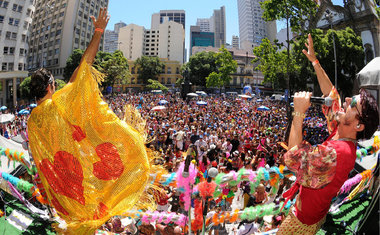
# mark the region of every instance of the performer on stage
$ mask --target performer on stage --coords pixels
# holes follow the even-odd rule
[[[132,208],[147,205],[151,202],[144,196],[143,192],[147,185],[152,168],[150,158],[145,146],[144,120],[130,108],[126,116],[127,123],[119,119],[102,99],[98,84],[103,78],[101,74],[91,67],[98,49],[101,38],[109,19],[107,9],[100,9],[98,20],[92,17],[95,28],[93,37],[82,58],[80,65],[74,73],[67,85],[55,93],[55,78],[45,69],[40,69],[31,76],[31,90],[35,95],[38,105],[33,111],[28,121],[29,138],[31,151],[49,201],[55,208],[58,213],[67,223],[67,229],[64,233],[75,234],[94,234],[95,230],[115,215],[121,215]]]
[[[357,139],[370,139],[379,126],[379,115],[376,101],[372,95],[362,88],[358,95],[345,99],[342,108],[338,93],[318,61],[314,51],[312,39],[310,33],[306,44],[307,50],[302,51],[313,65],[322,91],[325,96],[330,96],[333,100],[333,105],[329,107],[323,106],[323,111],[326,117],[330,134],[329,138],[321,144],[314,147],[302,139],[302,130],[305,113],[310,106],[311,92],[299,92],[294,94],[294,106],[293,119],[288,144],[289,150],[284,157],[287,167],[296,173],[297,180],[289,191],[284,193],[284,198],[292,198],[299,189],[295,205],[291,210],[279,229],[278,234],[315,234],[320,228],[324,221],[332,200],[348,177],[349,172],[355,167]]]

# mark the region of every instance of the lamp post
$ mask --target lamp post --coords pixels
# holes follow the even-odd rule
[[[334,33],[332,33],[333,37],[333,41],[334,57],[335,74],[335,88],[337,89],[338,85],[337,87],[337,64],[336,51],[335,38]],[[328,22],[329,22],[331,29],[332,31],[333,27],[333,16],[332,12],[331,12],[328,10],[326,10],[325,17]]]

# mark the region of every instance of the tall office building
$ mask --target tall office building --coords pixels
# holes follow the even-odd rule
[[[214,14],[213,15],[211,18],[213,23],[213,30],[215,38],[215,46],[217,47],[221,47],[221,46],[226,44],[226,26],[225,7],[223,6],[218,10],[214,10]]]
[[[237,0],[238,6],[239,27],[240,41],[241,45],[246,41],[251,43],[255,45],[259,45],[264,38],[267,37],[272,41],[276,38],[276,22],[265,22],[262,17],[263,13],[263,10],[260,5],[260,2],[263,2],[265,0]]]
[[[120,29],[119,38],[120,49],[128,60],[135,60],[143,55],[150,56],[157,56],[157,57],[174,61],[184,62],[184,45],[185,33],[182,24],[171,21],[165,21],[159,25],[157,29],[145,29],[144,27],[133,24],[130,24]]]
[[[64,0],[60,1],[50,0],[36,0],[36,11],[33,18],[32,31],[29,41],[28,66],[29,70],[34,70],[40,67],[45,67],[49,69],[56,78],[61,78],[66,65],[66,61],[75,49],[86,49],[90,42],[94,31],[94,27],[90,15],[98,16],[99,8],[108,6],[108,0],[82,0],[72,1]],[[103,50],[103,36],[100,45],[100,50]]]
[[[26,69],[28,46],[29,28],[32,22],[32,18],[35,8],[33,4],[33,0],[26,0],[22,1],[16,0],[10,0],[6,1],[0,1],[0,62],[1,66],[0,75],[0,79],[2,83],[2,88],[0,98],[1,104],[10,107],[17,104],[18,88],[22,80],[28,76]]]
[[[232,43],[232,48],[239,49],[240,48],[239,43],[239,37],[234,35],[232,37],[232,41],[231,45]]]
[[[192,55],[192,48],[195,46],[206,47],[210,46],[213,47],[215,46],[214,41],[215,43],[214,37],[214,33],[212,32],[202,32],[200,26],[190,26],[190,55]]]
[[[196,25],[200,27],[200,31],[203,32],[213,32],[214,34],[214,46],[219,48],[221,46],[226,44],[226,26],[225,7],[223,6],[219,9],[214,10],[213,15],[209,18],[198,18],[197,21]]]
[[[200,27],[200,31],[203,32],[212,32],[213,30],[212,31],[212,26],[211,19],[209,18],[198,18],[197,21],[196,26],[199,26]]]
[[[154,13],[152,16],[151,21],[151,29],[154,30],[158,29],[159,25],[163,23],[165,18],[167,17],[169,21],[173,21],[182,24],[184,29],[185,29],[185,11],[183,10],[162,10],[158,13]]]
[[[114,30],[107,30],[105,31],[104,44],[104,51],[107,52],[113,53],[115,51],[119,49],[118,38],[120,28],[124,27],[127,25],[123,22],[119,22],[114,25]]]

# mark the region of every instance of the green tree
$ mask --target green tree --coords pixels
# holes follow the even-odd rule
[[[130,75],[128,63],[127,59],[126,59],[121,51],[117,50],[110,56],[106,54],[99,54],[98,61],[98,67],[99,71],[105,74],[105,78],[102,84],[102,88],[103,87],[113,86],[115,84],[125,84],[129,81]]]
[[[146,87],[151,90],[162,90],[163,92],[167,92],[168,90],[169,89],[158,81],[159,80],[148,79],[148,83],[149,83]]]
[[[209,87],[218,87],[220,88],[230,83],[231,78],[230,74],[235,73],[236,73],[237,66],[237,62],[233,59],[232,55],[227,49],[222,46],[223,47],[219,49],[219,53],[215,53],[217,68],[217,72],[212,72],[206,79],[206,86]]]
[[[22,99],[27,100],[31,100],[35,97],[31,97],[30,92],[30,87],[31,77],[29,76],[30,77],[26,77],[20,84],[20,95]]]
[[[261,7],[264,11],[263,13],[263,17],[266,21],[270,21],[279,20],[289,19],[290,25],[292,31],[298,33],[303,31],[308,27],[306,22],[311,20],[311,18],[315,15],[318,6],[315,1],[309,0],[266,0],[260,3]]]
[[[259,47],[254,48],[253,52],[256,57],[252,62],[254,63],[259,62],[255,70],[263,71],[264,79],[264,83],[268,83],[272,84],[272,88],[285,88],[286,85],[284,80],[288,71],[288,69],[294,71],[297,69],[295,68],[290,69],[288,64],[286,51],[282,50],[281,52],[281,46],[275,42],[273,43],[265,37]],[[291,64],[294,65],[294,63]]]
[[[344,96],[351,96],[352,92],[353,83],[356,77],[356,75],[364,66],[364,50],[362,44],[361,36],[356,35],[352,29],[347,27],[346,29],[337,31],[329,29],[326,34],[321,29],[316,29],[311,32],[313,38],[314,46],[318,59],[328,75],[332,83],[335,84],[335,75],[334,54],[332,34],[334,33],[335,37],[337,60],[337,74],[338,90],[343,93]],[[294,44],[293,51],[292,53],[295,59],[295,62],[301,66],[298,76],[302,79],[310,78],[316,86],[318,84],[317,79],[311,64],[303,54],[301,51],[305,48],[304,44],[306,41],[307,35],[302,35]],[[320,89],[315,89],[319,92]]]
[[[80,49],[77,49],[73,51],[73,52],[69,57],[66,62],[66,66],[64,69],[64,74],[63,74],[65,83],[66,82],[68,82],[72,75],[75,70],[79,65],[84,52],[84,51]],[[95,58],[93,65],[94,67],[100,71],[101,71],[103,63],[111,58],[112,58],[112,54],[108,52],[98,51]]]
[[[73,52],[69,57],[66,62],[66,67],[65,65],[63,76],[65,81],[68,82],[70,79],[72,75],[75,70],[79,65],[84,51],[80,49],[77,49],[73,51]]]
[[[157,80],[160,73],[162,73],[164,69],[164,63],[160,61],[159,57],[154,57],[142,56],[135,61],[135,66],[138,67],[138,78],[137,76],[138,81],[142,81],[144,83],[142,84],[147,84],[148,80],[150,79]]]
[[[206,79],[212,72],[216,72],[217,68],[215,52],[201,52],[199,53],[195,53],[197,54],[191,56],[188,63],[184,64],[181,69],[181,71],[185,71],[185,69],[188,69],[189,73],[190,82],[194,85],[202,86],[205,87],[206,85]]]

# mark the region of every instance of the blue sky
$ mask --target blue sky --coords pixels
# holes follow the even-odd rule
[[[231,43],[232,35],[239,35],[238,15],[237,6],[237,0],[136,0],[132,1],[128,0],[109,0],[109,11],[111,18],[107,28],[109,29],[113,29],[114,24],[122,21],[128,24],[133,23],[144,27],[148,29],[151,27],[151,15],[160,11],[161,10],[185,10],[186,14],[186,47],[188,47],[190,25],[195,25],[197,18],[208,18],[212,16],[214,9],[220,9],[221,6],[225,6],[226,10],[226,39],[227,43]],[[277,27],[278,32],[281,28],[285,28],[285,24],[282,22],[278,22]],[[336,4],[342,4],[343,0],[332,0]]]

